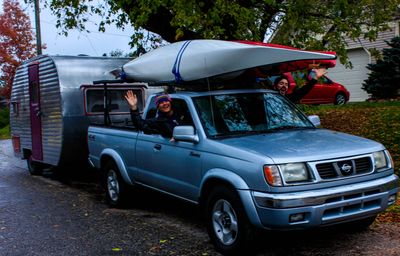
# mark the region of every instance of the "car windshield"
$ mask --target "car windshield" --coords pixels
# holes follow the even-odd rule
[[[255,93],[245,93],[218,95],[213,95],[193,98],[195,105],[205,131],[209,137],[217,138],[231,136],[239,136],[273,132],[278,130],[315,128],[305,115],[291,104],[287,99],[276,93],[259,92]]]

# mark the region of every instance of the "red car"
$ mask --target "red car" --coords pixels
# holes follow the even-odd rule
[[[324,75],[319,81],[307,95],[302,99],[300,101],[301,104],[329,104],[342,105],[348,102],[350,95],[349,91],[342,85],[333,81]],[[289,78],[289,84],[288,95],[296,88],[296,84],[295,80],[304,80],[304,74],[296,72],[283,73]],[[271,77],[272,83],[276,77]]]

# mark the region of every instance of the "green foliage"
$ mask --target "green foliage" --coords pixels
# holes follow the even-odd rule
[[[0,108],[0,128],[2,128],[9,124],[9,109],[7,108]]]
[[[8,124],[7,126],[6,126],[2,128],[0,128],[0,139],[7,139],[11,138],[10,132],[10,128]]]
[[[9,109],[7,108],[0,108],[0,139],[5,139],[10,138],[9,118]]]
[[[301,105],[301,107],[308,115],[315,114],[320,115],[322,126],[325,128],[360,136],[375,140],[383,144],[390,152],[393,158],[395,165],[395,171],[399,176],[400,172],[400,101],[388,101],[390,102],[369,103],[371,102],[355,103],[338,106],[329,105],[319,106]]]
[[[122,28],[127,24],[132,25],[136,31],[132,36],[132,45],[147,49],[157,47],[165,41],[172,42],[183,40],[202,38],[214,39],[263,41],[266,34],[271,34],[279,28],[279,35],[275,42],[306,49],[321,49],[335,50],[339,55],[341,60],[346,60],[345,42],[343,37],[375,39],[378,32],[387,29],[386,23],[391,20],[400,0],[368,0],[354,1],[340,0],[334,1],[282,0],[202,0],[198,1],[192,0],[138,0],[134,1],[120,0],[108,0],[96,3],[91,0],[44,0],[45,4],[49,6],[58,18],[57,25],[65,35],[69,29],[85,29],[85,22],[93,15],[97,15],[103,18],[99,25],[99,31],[105,31],[105,25],[112,23]]]
[[[400,37],[398,36],[393,38],[390,42],[385,42],[392,48],[387,48],[383,50],[383,58],[378,60],[375,64],[370,64],[366,67],[371,71],[363,84],[362,88],[376,98],[390,98],[396,96],[400,87]]]

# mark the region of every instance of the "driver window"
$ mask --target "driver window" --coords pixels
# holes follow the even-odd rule
[[[185,125],[189,125],[194,126],[194,124],[188,107],[186,102],[184,100],[180,99],[172,99],[172,109],[179,115],[177,116],[182,116],[182,120],[180,120],[180,124]],[[155,103],[155,97],[154,96],[149,104],[149,107],[146,116],[146,120],[155,118],[158,116],[158,112]]]

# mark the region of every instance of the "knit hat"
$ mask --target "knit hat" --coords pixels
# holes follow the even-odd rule
[[[158,95],[156,98],[155,103],[158,108],[158,105],[162,102],[171,102],[172,100],[168,94],[160,94],[162,95]]]

